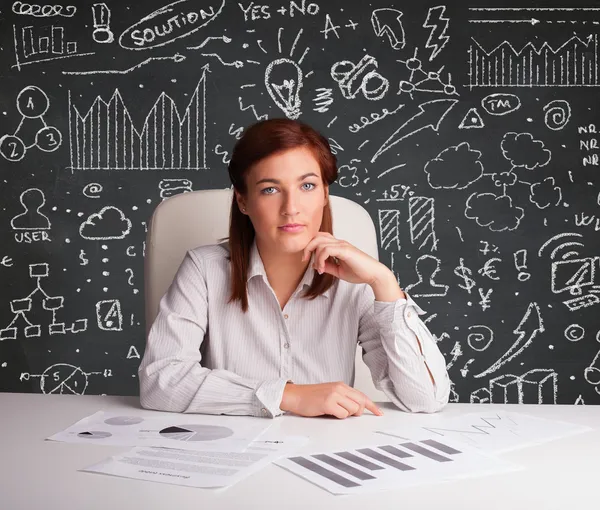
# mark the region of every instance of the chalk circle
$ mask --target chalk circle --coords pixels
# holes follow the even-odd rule
[[[585,331],[583,327],[577,324],[572,324],[565,329],[564,335],[566,339],[572,342],[576,342],[582,339],[585,335]]]
[[[137,424],[143,422],[143,418],[139,417],[129,416],[118,416],[109,418],[104,421],[106,424],[118,426]]]
[[[233,430],[227,427],[198,424],[188,424],[190,425],[173,426],[162,429],[159,433],[164,438],[183,441],[208,441],[226,438],[233,435]]]
[[[5,135],[0,138],[0,153],[6,160],[14,162],[19,161],[23,158],[26,152],[26,148],[24,143],[19,137],[12,135]]]
[[[20,114],[27,118],[37,118],[43,116],[49,108],[49,101],[47,95],[39,88],[35,86],[27,86],[21,91],[17,97],[17,108]]]
[[[86,432],[81,432],[77,434],[77,437],[85,439],[104,439],[112,436],[112,434],[108,432],[102,431],[84,431]]]
[[[57,149],[61,144],[62,140],[62,136],[59,130],[52,126],[45,126],[39,130],[36,134],[36,146],[41,150],[47,152],[51,152]]]

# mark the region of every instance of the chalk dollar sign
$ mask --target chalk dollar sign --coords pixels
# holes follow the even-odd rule
[[[84,266],[88,264],[89,260],[86,258],[85,257],[85,251],[81,249],[79,257],[81,261],[80,265]]]
[[[455,268],[454,273],[455,274],[464,281],[464,285],[459,284],[459,287],[465,290],[470,294],[472,289],[476,285],[475,281],[471,278],[472,272],[469,268],[464,266],[464,259],[460,257],[460,264]]]

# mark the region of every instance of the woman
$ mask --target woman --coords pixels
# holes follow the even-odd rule
[[[386,266],[345,241],[332,236],[332,218],[329,203],[329,185],[337,179],[337,162],[326,139],[307,124],[286,119],[271,119],[249,126],[234,148],[228,171],[234,188],[228,242],[200,247],[188,251],[167,293],[161,299],[159,313],[149,332],[146,349],[139,369],[141,405],[146,408],[178,412],[276,417],[287,411],[304,416],[332,415],[342,419],[368,410],[377,415],[383,414],[367,396],[353,388],[356,342],[363,347],[363,358],[370,370],[375,386],[385,392],[397,407],[408,412],[438,412],[448,401],[450,383],[443,357],[432,336],[417,314],[425,313],[400,288],[394,275]]]

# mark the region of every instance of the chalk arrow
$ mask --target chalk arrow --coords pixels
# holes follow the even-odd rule
[[[405,36],[403,26],[401,20],[403,13],[398,10],[390,8],[381,8],[373,11],[371,18],[373,29],[375,33],[378,37],[387,36],[393,49],[398,50],[403,49],[405,45]]]
[[[408,120],[393,133],[384,143],[372,157],[371,162],[373,162],[382,154],[401,141],[418,132],[427,128],[431,128],[437,132],[442,122],[446,116],[459,100],[451,99],[438,99],[424,103],[418,107],[420,111]]]
[[[539,308],[537,303],[530,303],[527,310],[518,326],[512,333],[520,335],[515,342],[504,355],[485,371],[473,377],[479,378],[495,371],[503,365],[518,355],[529,346],[538,333],[545,331]]]
[[[528,23],[532,24],[532,26],[537,24],[540,23],[540,20],[533,18],[529,19],[515,20],[469,20],[470,23]]]

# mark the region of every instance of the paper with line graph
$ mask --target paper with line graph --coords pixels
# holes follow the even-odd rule
[[[418,440],[398,440],[385,443],[375,442],[351,449],[339,449],[292,456],[276,460],[275,464],[321,487],[334,494],[353,494],[395,489],[411,486],[437,483],[454,479],[483,476],[522,469],[520,466],[452,440],[442,440],[434,439],[431,434],[422,434]]]
[[[519,413],[507,412],[490,412],[486,413],[473,413],[449,418],[434,416],[431,423],[427,425],[405,427],[376,431],[382,434],[408,439],[428,434],[440,441],[455,440],[459,442],[489,453],[498,453],[538,444],[568,436],[593,430],[591,427],[560,421],[541,418]]]

